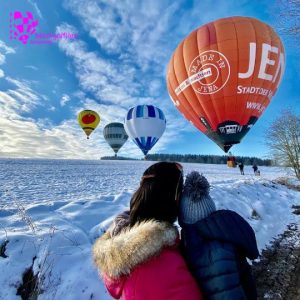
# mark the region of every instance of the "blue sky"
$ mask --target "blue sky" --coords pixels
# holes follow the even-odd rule
[[[279,21],[277,1],[208,1],[182,1],[130,0],[126,1],[76,0],[23,0],[1,1],[0,8],[1,27],[0,31],[0,157],[67,158],[97,159],[105,155],[114,155],[112,150],[103,139],[103,128],[107,123],[117,121],[122,122],[127,111],[131,106],[150,103],[159,106],[164,112],[167,119],[167,128],[163,136],[149,153],[178,153],[209,154],[224,155],[223,151],[207,137],[192,126],[175,108],[167,93],[165,77],[167,65],[173,52],[182,39],[194,29],[210,21],[229,16],[248,16],[257,18],[273,26]],[[274,118],[278,117],[282,109],[290,107],[299,115],[299,65],[296,46],[297,42],[282,37],[286,52],[286,70],[279,90],[262,116],[240,144],[233,146],[231,150],[235,155],[267,157],[267,150],[264,144],[264,135],[267,128]],[[19,41],[10,39],[9,33],[10,13],[15,11],[30,11],[39,22],[37,29],[37,33],[78,33],[78,39],[66,39],[43,45],[23,44]],[[77,122],[77,113],[83,109],[94,109],[101,115],[101,123],[88,141]],[[119,152],[120,156],[143,157],[142,153],[132,141],[128,141]]]

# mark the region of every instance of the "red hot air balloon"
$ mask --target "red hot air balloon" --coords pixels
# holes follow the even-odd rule
[[[268,106],[280,83],[284,70],[285,62],[284,49],[280,39],[270,26],[256,19],[248,17],[229,17],[212,22],[200,27],[189,34],[178,46],[169,62],[167,74],[167,85],[170,96],[177,109],[197,128],[205,134],[227,152],[232,145],[240,142]]]

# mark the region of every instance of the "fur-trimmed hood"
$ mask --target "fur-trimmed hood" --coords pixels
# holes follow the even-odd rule
[[[175,226],[165,222],[159,222],[154,220],[150,220],[138,224],[131,228],[125,229],[115,236],[111,235],[110,231],[108,231],[96,241],[93,247],[93,254],[95,262],[101,273],[105,274],[111,278],[118,278],[124,275],[128,275],[135,267],[153,257],[159,255],[163,248],[175,246],[178,240],[178,231]]]

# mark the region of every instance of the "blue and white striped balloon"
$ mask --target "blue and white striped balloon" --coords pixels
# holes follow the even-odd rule
[[[162,110],[152,105],[139,105],[134,107],[130,108],[125,119],[124,126],[125,130],[129,136],[142,151],[146,155],[151,148],[155,145],[164,132],[166,127],[166,120]]]

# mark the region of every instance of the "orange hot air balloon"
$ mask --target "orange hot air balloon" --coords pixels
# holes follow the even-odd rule
[[[240,142],[268,106],[279,85],[284,71],[285,59],[283,44],[278,36],[270,26],[256,19],[248,17],[230,17],[217,20],[200,27],[189,34],[178,46],[169,62],[167,74],[167,85],[170,96],[177,109],[197,128],[205,134],[227,152],[231,146]]]

